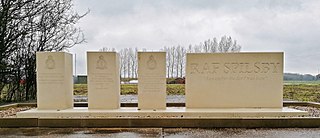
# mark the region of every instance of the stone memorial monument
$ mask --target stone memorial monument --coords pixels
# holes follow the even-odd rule
[[[187,53],[186,80],[186,107],[189,108],[282,108],[283,92],[283,52],[268,53],[260,52],[258,53]]]
[[[186,65],[186,107],[166,107],[166,52],[138,52],[138,107],[120,107],[120,102],[119,98],[120,90],[120,79],[118,54],[114,52],[87,52],[88,82],[88,108],[84,107],[78,107],[72,108],[73,99],[72,94],[72,59],[71,55],[63,52],[39,52],[37,56],[38,109],[33,109],[17,113],[17,117],[28,118],[32,117],[41,118],[99,118],[153,118],[173,118],[177,119],[190,118],[202,119],[223,118],[245,118],[250,117],[259,118],[270,117],[299,116],[309,114],[305,111],[301,111],[282,106],[283,70],[283,53],[279,52],[265,53],[267,52],[251,53],[188,53]]]
[[[36,60],[37,84],[37,104],[38,110],[60,110],[64,109],[73,108],[73,93],[72,64],[72,55],[68,53],[64,52],[36,52]]]
[[[87,59],[88,91],[88,109],[116,109],[120,107],[120,80],[119,59],[119,55],[115,52],[87,52]]]
[[[138,105],[138,109],[165,109],[166,107],[166,52],[138,52]]]

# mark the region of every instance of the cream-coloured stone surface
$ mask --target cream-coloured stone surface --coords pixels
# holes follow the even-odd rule
[[[47,110],[45,109],[60,110],[74,107],[73,106],[73,93],[72,64],[73,66],[72,60],[72,56],[70,53],[60,52],[36,52],[37,76],[37,104],[38,110]]]
[[[120,107],[120,80],[119,59],[119,55],[115,52],[87,52],[87,58],[88,90],[88,109],[116,109]]]
[[[166,107],[166,53],[164,52],[138,52],[138,108],[141,109],[165,109]]]
[[[186,107],[189,108],[282,108],[283,92],[283,52],[264,52],[260,53],[187,53],[186,78]]]
[[[299,116],[308,115],[308,112],[289,108],[286,107],[282,108],[237,108],[203,109],[187,109],[184,107],[169,107],[165,109],[161,110],[140,110],[136,107],[122,107],[118,109],[106,110],[90,110],[86,107],[76,107],[73,109],[68,109],[59,111],[53,110],[41,110],[33,109],[16,113],[18,118],[80,118],[114,118],[139,118],[143,119],[148,118],[180,118],[191,119],[193,118],[198,119],[221,118],[246,118],[277,117],[292,117]]]

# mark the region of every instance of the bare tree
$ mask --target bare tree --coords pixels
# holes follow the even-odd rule
[[[124,59],[125,61],[124,56],[124,51],[122,48],[119,53],[120,59],[120,77],[123,78],[124,78],[124,73],[125,75],[124,68]]]
[[[164,47],[164,49],[166,52],[166,63],[167,73],[166,71],[167,75],[167,78],[170,78],[171,70],[172,62],[171,58],[172,60],[171,49],[172,48]]]
[[[174,69],[176,62],[175,58],[176,60],[176,54],[175,56],[176,51],[175,53],[176,47],[171,47],[170,49],[170,53],[169,53],[171,57],[171,67],[170,71],[171,69],[170,74],[171,72],[170,77],[173,77],[174,75]]]
[[[180,72],[179,70],[180,74],[181,79],[184,75],[185,65],[186,61],[185,63],[186,59],[186,49],[183,47],[180,48],[180,54],[181,52],[180,56],[181,55],[179,64]]]
[[[179,54],[180,50],[179,51],[180,47],[179,44],[175,49],[175,63],[174,61],[175,65],[174,64],[175,72],[175,76],[173,77],[178,77],[179,75],[179,68],[180,56],[180,52]]]
[[[132,63],[130,63],[131,67],[130,66],[131,73],[130,78],[136,78],[137,76],[137,53],[138,49],[136,48],[134,49],[130,48],[129,51],[130,62]]]
[[[6,78],[1,80],[1,84],[6,84],[8,87],[6,101],[17,100],[24,100],[35,99],[36,95],[35,53],[38,51],[61,51],[80,43],[84,43],[84,37],[81,30],[74,25],[87,14],[80,15],[72,10],[73,5],[71,0],[23,0],[16,1],[8,0],[1,0],[0,7],[0,69],[5,70],[12,70],[8,75],[0,74],[2,79],[4,77]],[[3,89],[0,89],[2,94]]]
[[[125,48],[126,49],[122,49],[122,53],[123,59],[121,63],[123,67],[123,78],[128,78],[128,76],[126,76],[128,71],[128,67],[127,64],[128,66],[127,61],[128,63],[127,57],[128,57],[127,53],[127,49]]]
[[[99,51],[108,52],[115,52],[116,51],[115,48],[108,47],[104,47],[100,49],[99,50]]]
[[[193,46],[191,44],[188,46],[187,53],[193,53]]]
[[[134,70],[135,77],[133,78],[138,78],[138,48],[135,48],[135,54],[134,58],[135,56]]]
[[[240,52],[241,48],[241,46],[237,44],[237,42],[235,39],[231,48],[231,52]]]
[[[214,37],[212,41],[210,43],[210,53],[214,53],[217,52],[217,45],[218,47],[217,39]]]
[[[239,52],[241,50],[241,46],[237,44],[236,40],[233,41],[231,37],[223,36],[220,41],[219,43],[218,50],[218,51],[223,53],[230,52]]]
[[[121,78],[137,78],[137,56],[138,48],[123,48],[125,49],[121,49],[119,53],[120,57],[120,70]]]
[[[236,40],[233,41],[231,37],[223,36],[219,42],[219,44],[216,38],[206,40],[203,42],[199,43],[199,45],[190,45],[186,48],[180,45],[176,46],[169,47],[165,47],[161,50],[166,51],[166,74],[167,78],[182,77],[185,75],[186,53],[205,53],[228,52],[238,52],[241,50],[241,46],[237,44]],[[137,73],[137,54],[138,48],[132,49],[134,48],[126,48],[120,50],[120,57],[121,65],[120,63],[121,77],[124,78],[137,78],[138,74]],[[113,50],[110,48],[104,48],[107,50]],[[144,52],[147,49],[143,49]]]

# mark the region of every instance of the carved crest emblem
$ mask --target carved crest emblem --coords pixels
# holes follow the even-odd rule
[[[102,70],[107,69],[107,63],[105,59],[104,60],[104,56],[100,55],[97,61],[96,68]]]
[[[153,56],[154,55],[150,55],[148,60],[147,63],[147,68],[151,70],[153,70],[157,67],[157,63]]]
[[[55,62],[52,55],[49,55],[46,60],[45,62],[47,70],[48,69],[54,69],[55,67]]]

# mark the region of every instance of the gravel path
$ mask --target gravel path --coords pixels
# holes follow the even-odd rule
[[[308,117],[320,117],[320,109],[315,107],[301,106],[289,106],[289,108],[293,108],[298,110],[307,111],[308,111],[309,115]]]
[[[167,103],[184,103],[185,101],[185,96],[183,95],[167,95],[166,99],[167,101]],[[137,103],[138,101],[138,96],[136,95],[121,95],[120,98],[121,103]],[[87,96],[74,96],[74,102],[87,102],[88,100]]]
[[[167,103],[185,103],[185,95],[167,95],[166,99]],[[138,96],[136,95],[120,95],[120,99],[121,103],[137,103],[138,101]],[[86,96],[81,96],[75,95],[74,98],[74,102],[86,102],[88,101],[88,97]],[[284,99],[284,101],[294,101],[292,100],[288,99]]]
[[[34,107],[17,107],[15,108],[11,108],[4,110],[0,110],[0,118],[9,117],[16,117],[16,113],[22,111],[28,110]],[[288,107],[293,108],[299,110],[307,111],[309,112],[309,116],[307,117],[320,117],[320,110],[319,108],[303,106],[290,106]],[[185,96],[183,95],[168,95],[166,98],[167,103],[185,103]],[[121,103],[136,103],[138,102],[138,98],[137,95],[120,95]],[[87,97],[85,96],[74,96],[74,101],[77,102],[87,102]]]
[[[26,106],[27,107],[14,107],[16,108],[11,107],[5,110],[0,110],[0,118],[1,118],[16,117],[16,113],[22,111],[28,110],[34,107],[30,107]]]

